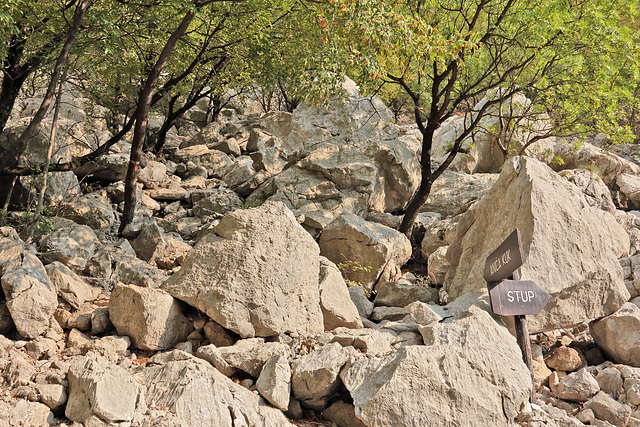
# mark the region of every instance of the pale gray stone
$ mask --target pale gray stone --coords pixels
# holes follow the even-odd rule
[[[323,257],[320,257],[319,289],[320,299],[320,304],[323,315],[324,323],[324,329],[328,331],[339,327],[362,328],[362,324],[358,310],[351,299],[348,288],[340,272],[334,263]]]
[[[1,280],[1,284],[6,300],[6,305],[18,333],[25,338],[34,338],[44,333],[48,328],[53,314],[58,304],[57,297],[54,287],[49,280],[43,265],[37,257],[29,252],[24,252],[21,267],[12,270],[3,274]]]
[[[416,301],[404,307],[410,315],[418,324],[423,325],[428,325],[432,323],[441,321],[444,318],[437,312],[442,310],[439,310],[436,306],[432,306],[419,301]]]
[[[376,322],[380,322],[385,320],[396,321],[403,319],[408,313],[408,311],[401,307],[395,307],[379,306],[374,308],[371,319]]]
[[[356,360],[342,370],[341,378],[353,398],[357,416],[367,425],[392,425],[413,426],[438,425],[474,426],[480,425],[503,426],[511,425],[523,402],[527,401],[530,391],[530,373],[522,361],[521,354],[515,339],[504,327],[497,324],[489,313],[473,305],[465,314],[446,322],[423,327],[422,332],[426,346],[406,346],[386,356]]]
[[[134,346],[144,350],[162,350],[170,348],[179,342],[184,341],[191,330],[191,326],[180,310],[178,302],[166,292],[159,289],[152,289],[129,285],[117,285],[111,295],[109,310],[109,317],[119,334],[131,337]]]
[[[609,422],[616,426],[625,426],[629,419],[632,411],[629,406],[618,402],[603,391],[600,391],[592,398],[583,404],[585,409],[591,409],[598,419]]]
[[[477,173],[472,175],[463,172],[445,171],[433,184],[430,194],[425,204],[420,208],[421,212],[435,212],[445,216],[455,216],[465,212],[477,201],[481,199],[489,190],[497,180],[498,175]]]
[[[232,376],[235,372],[235,368],[234,368],[227,363],[222,356],[215,345],[210,344],[208,345],[199,347],[196,352],[197,357],[207,361],[213,365],[219,372],[228,377]]]
[[[87,226],[97,230],[112,227],[116,221],[116,214],[112,207],[110,201],[103,192],[84,194],[76,199],[62,201],[57,208],[59,216],[69,219],[79,224]]]
[[[225,216],[211,233],[202,238],[188,254],[181,269],[162,285],[162,289],[205,312],[211,318],[222,326],[237,333],[242,337],[271,336],[286,332],[298,332],[306,334],[321,333],[324,328],[318,293],[319,249],[312,237],[297,223],[292,213],[282,204],[268,202],[257,208],[236,211]]]
[[[613,313],[629,299],[618,258],[626,256],[629,248],[629,240],[626,232],[609,213],[589,206],[580,190],[556,174],[544,164],[528,157],[517,157],[507,161],[497,182],[482,200],[461,218],[454,241],[449,247],[447,257],[453,266],[445,279],[445,288],[451,298],[456,298],[467,292],[486,287],[483,272],[487,256],[498,247],[515,228],[520,229],[525,261],[521,268],[521,277],[531,280],[551,294],[552,299],[540,314],[528,317],[530,333],[574,325]]]
[[[404,281],[402,282],[385,282],[379,283],[376,287],[377,294],[374,303],[377,306],[400,307],[404,307],[416,301],[427,303],[438,301],[438,290],[430,287],[418,284],[414,285]]]
[[[77,309],[86,302],[94,301],[100,294],[100,290],[89,285],[79,276],[62,263],[56,261],[50,264],[45,267],[50,280],[55,287],[59,296],[61,297],[74,308]]]
[[[436,284],[443,284],[445,276],[451,267],[451,265],[447,259],[446,254],[448,246],[442,246],[437,249],[430,255],[429,255],[427,264],[428,266],[428,275],[431,281]]]
[[[349,295],[352,301],[356,307],[359,313],[362,318],[368,319],[372,313],[374,306],[372,302],[368,298],[363,287],[361,286],[352,286],[348,288]]]
[[[47,235],[41,240],[39,245],[45,259],[49,261],[59,261],[69,267],[81,269],[84,268],[87,262],[93,255],[98,241],[92,229],[85,225],[80,225],[73,223],[66,223],[58,222],[60,228],[56,227],[54,222],[54,228],[53,232]]]
[[[218,189],[212,194],[195,202],[193,208],[194,216],[203,217],[211,215],[223,215],[228,213],[241,207],[243,203],[242,199],[234,191],[222,188],[224,189]]]
[[[338,342],[344,347],[351,346],[358,350],[364,351],[368,354],[377,354],[390,352],[392,349],[391,345],[396,342],[396,338],[393,333],[371,329],[360,329],[356,330],[344,328],[339,328],[333,331],[334,335],[331,342]]]
[[[231,381],[206,362],[182,352],[181,357],[172,357],[158,365],[147,366],[143,371],[147,402],[153,402],[159,406],[166,407],[178,417],[180,425],[210,427],[234,427],[240,425],[260,427],[282,427],[291,425],[280,411],[266,404],[258,395]]]
[[[282,343],[272,342],[265,343],[262,338],[252,338],[238,341],[232,346],[218,348],[218,352],[221,356],[229,365],[239,369],[257,378],[267,360],[276,355],[287,355],[291,352],[288,345]]]
[[[588,204],[592,206],[614,214],[616,210],[610,191],[602,179],[595,172],[585,169],[573,169],[564,171],[559,174],[577,186],[584,194]]]
[[[343,214],[325,228],[319,240],[319,244],[322,255],[339,265],[344,263],[343,273],[346,279],[363,284],[372,284],[379,281],[392,280],[399,275],[397,271],[411,256],[411,244],[405,236],[397,231],[376,223],[368,222],[361,217],[351,214]]]
[[[555,393],[558,398],[578,402],[584,402],[596,394],[600,389],[598,383],[594,377],[584,369],[578,371],[565,376],[560,381],[555,387],[556,391]]]
[[[621,374],[619,370],[614,367],[609,367],[604,369],[597,374],[596,379],[600,387],[600,389],[615,398],[618,398],[624,391],[623,384],[624,386],[624,381]]]
[[[606,184],[609,185],[614,182],[619,175],[623,174],[636,175],[640,175],[640,166],[628,160],[622,158],[614,154],[610,151],[597,147],[590,143],[584,143],[577,147],[576,144],[563,142],[556,146],[554,156],[560,156],[563,160],[563,164],[553,164],[554,170],[569,169],[575,169],[579,168],[583,165],[591,165],[598,169],[598,173]]]
[[[365,424],[356,417],[354,406],[344,402],[338,401],[322,411],[322,418],[334,423],[339,427],[365,427]]]
[[[103,358],[99,357],[80,358],[71,365],[68,376],[69,382],[69,395],[65,413],[66,417],[73,421],[84,422],[93,415],[107,422],[124,422],[133,420],[136,412],[140,411],[140,407],[144,405],[144,390],[130,375],[127,371]]]
[[[426,227],[424,237],[421,243],[421,249],[423,258],[428,259],[430,255],[434,253],[438,248],[449,245],[452,241],[457,226],[461,216],[459,215],[454,217],[436,221]]]
[[[292,364],[293,371],[292,382],[292,389],[294,397],[315,410],[321,410],[326,407],[327,399],[338,390],[340,384],[339,373],[342,368],[355,353],[355,349],[351,347],[343,347],[338,343],[331,343],[295,360]]]
[[[136,179],[143,184],[145,188],[152,189],[162,187],[168,184],[169,180],[167,174],[167,169],[164,164],[156,161],[148,161],[145,167],[140,170]]]
[[[590,324],[590,332],[598,346],[603,350],[616,362],[637,367],[640,367],[640,308],[634,304],[630,303],[626,303],[616,312],[600,320],[594,322]]]
[[[56,419],[48,406],[42,403],[32,402],[22,399],[17,399],[6,401],[0,401],[0,424],[8,426],[19,426],[23,425],[36,426],[44,426],[55,425]]]
[[[265,364],[256,383],[256,387],[260,394],[273,405],[283,411],[287,411],[291,393],[291,368],[286,356],[280,355],[275,355],[268,360]]]

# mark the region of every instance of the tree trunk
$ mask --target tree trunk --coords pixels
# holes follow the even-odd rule
[[[28,141],[35,135],[42,121],[46,115],[54,95],[55,90],[59,80],[62,69],[68,58],[72,44],[79,30],[82,19],[85,13],[95,0],[83,0],[75,9],[73,21],[62,49],[56,61],[46,93],[39,108],[28,126],[12,147],[5,153],[0,161],[0,168],[17,164],[20,157],[26,149]]]
[[[37,224],[41,215],[44,202],[44,198],[47,186],[49,169],[56,133],[59,114],[64,83],[66,79],[66,73],[60,80],[54,110],[54,114],[52,120],[51,130],[50,134],[48,150],[43,169],[43,182],[39,192],[36,209],[34,217],[34,222]],[[31,238],[34,230],[32,227],[30,234]]]
[[[168,40],[159,56],[157,61],[150,73],[140,94],[135,114],[136,123],[134,130],[134,136],[131,149],[130,160],[125,181],[125,205],[122,220],[119,229],[120,235],[127,225],[132,222],[134,215],[136,203],[135,192],[137,173],[142,153],[146,130],[149,111],[154,89],[160,76],[162,70],[168,61],[178,40],[183,36],[194,16],[194,12],[190,11],[185,14],[182,21],[178,27]]]

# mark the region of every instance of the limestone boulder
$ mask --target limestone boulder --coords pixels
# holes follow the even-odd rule
[[[252,338],[237,341],[233,346],[220,347],[217,350],[221,357],[232,367],[239,369],[256,378],[260,376],[262,370],[266,362],[274,356],[278,355],[285,356],[289,355],[290,349],[286,344],[274,342],[266,342],[261,338]]]
[[[22,250],[19,268],[15,268],[3,273],[0,281],[6,302],[6,306],[17,330],[23,337],[32,339],[44,333],[48,328],[54,311],[58,304],[56,291],[54,286],[49,279],[45,269],[40,260],[30,251]]]
[[[327,401],[338,389],[341,382],[339,376],[340,370],[356,352],[353,347],[342,347],[339,343],[335,342],[318,349],[293,362],[292,366],[293,374],[291,382],[294,397],[299,400],[305,405],[316,410],[325,409]]]
[[[380,224],[369,222],[356,215],[350,214],[343,214],[324,229],[319,240],[319,244],[322,255],[337,264],[346,264],[346,269],[344,274],[346,279],[371,286],[379,281],[392,280],[397,276],[401,266],[408,261],[411,255],[411,245],[408,239],[402,233]]]
[[[624,196],[624,200],[623,203],[627,209],[636,209],[640,208],[640,179],[638,176],[626,173],[622,173],[616,177],[615,183],[619,187],[620,191]]]
[[[74,308],[77,309],[86,302],[95,300],[100,294],[100,289],[91,286],[82,278],[62,263],[56,261],[46,266],[46,271],[51,282],[55,287],[59,296],[62,298]]]
[[[611,213],[615,214],[616,208],[611,195],[610,191],[600,176],[595,172],[585,169],[573,169],[563,171],[559,174],[574,184],[582,190],[589,205]]]
[[[69,267],[81,269],[84,268],[87,262],[93,255],[98,242],[95,234],[91,228],[85,225],[81,225],[68,221],[62,221],[58,220],[53,222],[53,229],[51,233],[43,237],[38,244],[43,257],[49,262],[58,261]]]
[[[483,273],[486,259],[516,227],[520,230],[525,261],[521,268],[521,278],[533,281],[553,296],[541,314],[528,317],[531,333],[574,325],[613,313],[629,299],[618,258],[625,257],[629,249],[628,235],[611,214],[590,206],[580,190],[539,161],[524,156],[508,160],[499,178],[484,198],[460,219],[453,243],[449,246],[447,257],[452,266],[445,280],[445,288],[452,299],[471,291],[486,288]]]
[[[194,215],[199,217],[203,217],[211,215],[223,215],[239,208],[243,203],[241,198],[234,191],[227,189],[219,189],[207,197],[202,198],[195,202],[193,207]]]
[[[140,170],[137,179],[143,184],[145,188],[152,189],[159,188],[168,185],[169,181],[166,166],[162,163],[155,161],[148,161],[145,167]]]
[[[585,369],[580,369],[582,370],[570,374],[563,377],[555,387],[557,397],[561,399],[579,402],[585,402],[597,393],[600,389],[597,380]]]
[[[137,412],[144,411],[144,394],[143,387],[134,380],[126,370],[101,357],[97,356],[77,359],[70,367],[68,376],[69,384],[69,395],[65,413],[66,417],[73,421],[84,423],[93,417],[104,423],[119,423],[132,421]]]
[[[401,282],[387,282],[379,283],[376,287],[377,293],[374,302],[375,306],[398,307],[404,307],[416,301],[425,302],[425,303],[438,301],[438,293],[437,289],[421,285],[416,285],[403,281]]]
[[[360,316],[368,319],[371,315],[374,308],[373,303],[369,300],[365,291],[362,286],[353,286],[348,288],[349,295],[351,300],[356,307]]]
[[[292,426],[280,410],[272,407],[257,395],[230,380],[219,372],[208,363],[182,352],[176,350],[146,367],[143,372],[147,401],[168,409],[176,415],[180,425],[211,427],[234,427],[240,425],[260,427],[277,427]]]
[[[421,243],[421,249],[423,258],[428,259],[438,248],[447,246],[452,242],[456,228],[461,217],[461,215],[432,222],[425,227],[424,237]]]
[[[428,257],[427,267],[428,271],[428,275],[430,279],[433,283],[440,284],[444,283],[445,276],[451,267],[449,262],[446,257],[446,253],[448,249],[448,246],[440,247]]]
[[[339,327],[362,328],[362,324],[358,310],[351,299],[348,288],[339,270],[332,262],[321,256],[320,261],[319,290],[320,302],[323,315],[325,330],[329,331]]]
[[[273,405],[283,411],[287,411],[291,393],[291,368],[286,356],[280,355],[275,355],[266,362],[256,383],[256,387],[260,394]]]
[[[592,410],[598,420],[606,421],[615,426],[623,426],[627,425],[632,412],[631,408],[627,405],[620,403],[604,392],[600,391],[593,397],[584,404],[584,408]]]
[[[121,153],[117,153],[115,154],[111,154],[103,155],[92,161],[85,163],[78,168],[74,170],[75,174],[80,177],[90,176],[95,179],[99,180],[106,183],[113,183],[124,180],[126,176],[129,160],[129,156]]]
[[[155,288],[161,285],[169,276],[161,270],[138,258],[127,253],[115,253],[113,257],[114,267],[111,277],[114,281],[118,281],[123,283],[145,287]]]
[[[153,289],[130,285],[119,285],[112,291],[109,307],[109,317],[119,334],[131,337],[134,347],[145,350],[162,350],[170,348],[179,342],[184,341],[191,330],[191,325],[181,311],[178,302],[167,293],[159,289]]]
[[[356,416],[367,425],[378,426],[398,425],[409,426],[442,425],[471,426],[483,425],[500,426],[512,425],[522,403],[528,400],[530,389],[530,374],[523,362],[515,339],[504,326],[499,325],[487,311],[472,305],[468,310],[443,322],[420,327],[426,346],[406,346],[393,353],[384,356],[354,360],[342,370],[341,377],[353,400]]]
[[[7,426],[34,425],[39,426],[54,425],[57,421],[54,415],[48,406],[44,404],[30,401],[23,399],[16,399],[7,401],[0,401],[0,423]]]
[[[555,156],[560,156],[563,160],[563,165],[553,164],[554,170],[572,169],[576,169],[586,165],[590,167],[594,167],[598,172],[605,184],[610,185],[615,182],[617,177],[622,174],[640,175],[640,166],[609,151],[596,146],[591,143],[586,143],[578,145],[570,142],[561,142],[555,146]]]
[[[311,236],[299,225],[291,212],[282,203],[268,203],[256,208],[236,211],[225,216],[213,230],[202,238],[187,255],[181,269],[162,284],[161,288],[173,296],[201,310],[222,326],[237,333],[242,337],[271,336],[287,332],[296,332],[308,334],[319,333],[324,330],[323,318],[319,302],[318,281],[320,267],[318,246]]]
[[[470,175],[465,173],[452,171],[445,171],[433,184],[430,194],[426,202],[421,208],[421,212],[435,212],[445,216],[455,216],[465,212],[477,201],[481,199],[489,190],[497,180],[498,174],[476,174]]]
[[[616,312],[600,320],[595,321],[590,324],[590,332],[598,346],[603,350],[616,362],[637,367],[640,367],[640,308],[632,303],[626,303]]]
[[[534,112],[532,102],[522,93],[515,94],[503,102],[485,107],[486,103],[499,97],[499,92],[495,90],[487,94],[472,110],[476,111],[485,108],[484,115],[479,121],[475,132],[464,139],[462,147],[466,152],[458,153],[450,167],[451,170],[472,174],[498,171],[508,156],[514,156],[531,138],[543,136],[553,129],[548,115]],[[439,163],[443,162],[451,150],[455,141],[476,117],[474,114],[452,116],[435,131],[432,153],[433,158]],[[536,141],[525,149],[525,154],[550,162],[556,141],[556,137],[546,137]],[[499,143],[507,145],[509,152],[505,153],[499,148]],[[503,128],[506,124],[509,128]]]
[[[56,210],[59,216],[69,219],[79,224],[88,226],[97,230],[112,227],[116,221],[116,214],[106,194],[101,192],[82,195],[77,198],[65,201],[56,206]]]

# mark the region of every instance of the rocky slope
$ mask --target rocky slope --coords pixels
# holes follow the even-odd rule
[[[639,205],[640,165],[586,143],[578,152],[553,139],[540,145],[565,154],[567,170],[555,173],[545,162],[550,156],[504,159],[490,149],[491,135],[479,135],[472,151],[441,178],[419,218],[422,257],[429,262],[427,279],[402,269],[413,253],[411,243],[394,229],[401,218],[392,214],[404,206],[418,182],[419,141],[415,128],[391,123],[392,115],[379,100],[362,98],[348,80],[344,100],[336,100],[326,109],[303,105],[293,113],[242,114],[241,108],[223,110],[219,122],[198,125],[186,120],[170,134],[165,157],[148,157],[138,179],[140,205],[124,239],[114,235],[123,201],[122,179],[128,148],[125,142],[90,166],[90,172],[104,184],[83,192],[74,173],[53,173],[48,198],[57,215],[39,226],[0,227],[0,425],[169,426],[269,426],[304,425],[371,426],[550,426],[589,425],[640,426],[640,271],[640,212],[629,211]],[[507,319],[491,314],[482,269],[487,255],[517,226],[522,232],[525,261],[521,273],[553,295],[543,314],[531,318],[537,402],[529,404],[530,376]],[[454,119],[439,132],[439,150],[454,138],[461,124]],[[79,102],[64,112],[65,124],[75,129],[84,117]],[[21,126],[29,117],[28,99],[15,113],[10,126]],[[21,179],[18,193],[25,200],[34,187],[31,180]],[[596,164],[602,176],[578,167]],[[8,219],[26,219],[18,211]]]

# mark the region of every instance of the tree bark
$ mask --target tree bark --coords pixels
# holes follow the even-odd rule
[[[18,139],[14,145],[5,153],[0,161],[0,168],[10,166],[12,163],[17,165],[19,159],[26,149],[28,141],[36,134],[42,121],[47,113],[53,98],[60,76],[62,69],[68,58],[71,47],[79,30],[82,19],[85,13],[94,2],[96,0],[83,0],[75,9],[73,21],[62,49],[56,61],[46,93],[39,108],[28,126]]]
[[[136,122],[134,130],[134,136],[131,149],[130,160],[125,181],[125,203],[123,215],[119,229],[120,235],[127,225],[132,222],[134,215],[136,202],[135,195],[135,185],[145,137],[148,115],[153,95],[153,92],[162,71],[169,59],[178,40],[183,36],[194,17],[194,13],[190,11],[185,14],[179,26],[169,38],[158,58],[156,63],[150,72],[143,88],[140,94],[135,114],[134,113]]]

